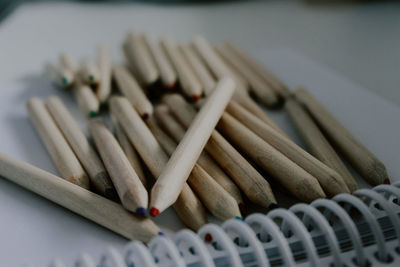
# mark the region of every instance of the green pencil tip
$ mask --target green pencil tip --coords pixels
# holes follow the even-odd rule
[[[90,111],[89,115],[91,119],[92,118],[97,117],[98,116],[98,112],[94,111]]]
[[[93,82],[94,80],[94,76],[93,75],[89,75],[89,80]]]
[[[62,77],[62,84],[66,85],[66,84],[70,83],[69,82],[68,78],[64,77]]]

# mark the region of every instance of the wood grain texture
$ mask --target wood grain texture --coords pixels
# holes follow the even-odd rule
[[[117,118],[131,142],[153,175],[157,179],[161,173],[168,161],[168,157],[162,148],[144,122],[130,104],[126,98],[120,97],[112,97],[110,101],[111,112],[115,118]],[[197,197],[187,184],[184,184],[182,191],[173,206],[179,217],[189,229],[197,230],[202,226],[207,223],[205,208]]]
[[[50,96],[45,103],[47,109],[70,146],[89,176],[91,185],[95,191],[108,198],[112,199],[116,197],[116,192],[108,174],[101,160],[96,152],[92,147],[81,129],[61,100],[55,96]]]
[[[146,118],[150,116],[153,112],[153,108],[152,104],[149,100],[140,86],[134,77],[129,71],[128,69],[123,66],[115,66],[113,69],[113,76],[117,84],[120,91],[130,102],[141,116],[142,118]]]
[[[316,178],[315,178],[284,155],[251,131],[238,121],[227,113],[224,113],[217,127],[233,143],[242,151],[294,195],[301,200],[306,202],[310,202],[316,199],[325,197],[325,194]]]
[[[104,163],[109,173],[124,208],[133,212],[137,212],[139,209],[143,210],[147,209],[148,201],[148,195],[146,190],[122,149],[113,135],[100,118],[90,119],[88,125],[88,129],[94,141]]]
[[[80,109],[84,114],[85,116],[89,117],[93,117],[98,115],[100,104],[96,96],[92,90],[89,86],[81,83],[79,83],[75,85],[73,90],[74,96],[77,102]]]
[[[329,196],[333,196],[337,194],[350,192],[343,178],[335,171],[301,148],[288,138],[282,135],[274,129],[260,120],[238,104],[233,101],[228,105],[227,112],[249,129],[292,161],[317,179],[324,191]]]
[[[242,62],[239,57],[230,50],[227,46],[228,45],[220,44],[215,46],[216,51],[220,54],[223,59],[230,64],[249,82],[250,90],[259,102],[268,107],[276,107],[279,102],[278,96],[268,83],[264,81]]]
[[[169,38],[161,38],[161,44],[165,51],[169,59],[172,63],[177,73],[180,85],[184,94],[188,97],[196,101],[200,99],[203,91],[202,85],[199,81],[192,69],[184,57],[182,51],[178,46],[175,41]]]
[[[195,164],[187,180],[187,182],[213,216],[222,221],[241,216],[238,204],[232,196],[226,191],[199,165]],[[145,122],[157,140],[169,156],[172,155],[176,148],[177,143],[165,133],[153,119],[150,119]]]
[[[144,242],[148,242],[161,231],[150,219],[142,217],[138,217],[125,210],[121,205],[100,196],[85,189],[65,181],[59,177],[31,165],[27,163],[10,157],[4,154],[0,153],[0,176],[1,176],[65,208],[102,226],[128,239],[135,240],[140,240]]]
[[[99,70],[99,84],[96,93],[97,98],[99,99],[100,103],[105,103],[108,99],[111,93],[111,63],[112,65],[111,52],[109,46],[102,44],[97,49],[97,62]]]
[[[34,97],[28,100],[27,105],[28,113],[35,128],[47,150],[60,175],[66,180],[70,182],[78,185],[84,188],[89,188],[89,179],[74,153],[60,131],[48,112],[45,106],[40,99]]]
[[[160,176],[157,180],[152,189],[150,206],[156,208],[161,212],[174,203],[190,173],[201,153],[221,115],[224,111],[226,106],[230,100],[235,88],[234,80],[228,78],[224,78],[219,81],[214,92],[210,95],[192,122],[185,135],[172,155]]]
[[[164,50],[163,50],[159,41],[154,39],[152,35],[148,33],[144,34],[144,39],[151,53],[155,63],[159,71],[161,80],[164,86],[168,88],[174,88],[176,84],[177,80],[177,75],[175,70],[171,62],[168,58]]]
[[[205,150],[200,155],[197,164],[201,166],[206,172],[234,198],[237,202],[239,206],[242,211],[245,209],[245,205],[239,189],[236,185],[231,179],[218,165],[209,155]],[[168,107],[164,104],[156,106],[155,110],[154,115],[160,125],[178,144],[183,137],[185,133],[185,128],[180,124],[176,120],[169,111]]]
[[[225,172],[232,178],[239,187],[252,202],[264,207],[269,207],[272,203],[276,203],[276,201],[269,184],[264,178],[224,137],[214,130],[205,148],[208,152]],[[162,101],[167,105],[173,114],[185,127],[189,127],[196,114],[195,109],[191,106],[178,94],[165,96]]]
[[[311,117],[297,101],[291,97],[288,97],[285,102],[285,109],[295,127],[301,136],[311,154],[336,171],[341,175],[350,191],[351,192],[359,189],[359,185],[335,151]]]
[[[126,41],[125,42],[125,48],[126,54],[130,63],[140,77],[140,80],[143,81],[146,86],[155,83],[159,77],[159,73],[156,65],[151,55],[150,51],[145,42],[142,35],[134,32],[129,33]]]
[[[384,183],[390,183],[384,164],[370,151],[359,141],[327,110],[307,91],[304,89],[299,89],[295,91],[295,96],[298,101],[303,104],[310,114],[321,128],[328,138],[340,151],[365,180],[372,185],[378,185]]]

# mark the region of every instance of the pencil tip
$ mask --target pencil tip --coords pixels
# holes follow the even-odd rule
[[[172,89],[175,87],[175,82],[171,82],[173,83],[169,83],[167,86],[167,88]]]
[[[98,116],[98,112],[96,111],[90,111],[89,115],[91,119],[92,118],[97,117]]]
[[[150,215],[153,217],[157,217],[155,216],[159,215],[160,211],[156,208],[152,207],[150,210]]]
[[[201,99],[201,95],[200,94],[196,94],[192,96],[192,99],[195,101],[197,101]]]
[[[165,234],[164,233],[160,231],[159,233],[158,231],[158,235],[161,236],[165,236]]]
[[[239,216],[236,216],[235,219],[241,221],[243,221],[243,218]]]
[[[206,233],[208,234],[205,234],[204,238],[205,242],[211,243],[213,239],[211,234],[210,233]]]
[[[62,77],[62,84],[66,85],[66,83],[67,85],[69,81],[68,78],[64,77]]]
[[[94,76],[93,75],[89,75],[89,79],[92,83],[94,80]]]
[[[150,117],[149,113],[144,113],[142,116],[143,120],[145,120],[149,118]]]
[[[136,212],[139,216],[140,215],[144,216],[146,214],[147,210],[147,209],[142,207],[138,207],[136,210]]]
[[[389,178],[385,179],[383,183],[386,184],[391,184],[390,180],[388,179]]]

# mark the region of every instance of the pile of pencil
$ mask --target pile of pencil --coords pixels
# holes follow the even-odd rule
[[[45,71],[57,86],[73,92],[80,108],[87,118],[88,138],[59,98],[51,96],[44,102],[37,98],[29,99],[27,106],[31,120],[60,174],[67,182],[25,163],[0,155],[0,174],[54,201],[127,237],[147,241],[159,230],[146,215],[156,216],[172,205],[184,224],[195,231],[208,222],[206,210],[221,221],[245,216],[248,201],[269,209],[276,207],[275,187],[282,188],[300,201],[310,202],[316,199],[354,191],[360,187],[338,155],[337,150],[371,186],[389,182],[384,165],[328,112],[323,106],[304,89],[298,89],[292,92],[275,76],[248,54],[230,42],[223,43],[212,46],[202,37],[196,37],[188,43],[178,43],[169,38],[157,39],[148,34],[133,32],[128,34],[122,48],[127,62],[117,65],[112,64],[109,48],[105,45],[99,46],[97,63],[85,61],[78,65],[67,53],[59,56],[59,65],[48,64]],[[268,108],[284,108],[307,145],[309,152],[297,146],[259,105]],[[19,176],[28,174],[33,178],[31,182]],[[156,179],[154,186],[149,176]]]

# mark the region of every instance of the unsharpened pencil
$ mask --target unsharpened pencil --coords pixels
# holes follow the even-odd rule
[[[321,131],[303,107],[292,97],[287,97],[285,103],[284,107],[290,118],[309,150],[311,154],[336,171],[341,175],[350,191],[352,192],[360,188],[357,182],[351,174],[343,162],[334,150]]]
[[[271,127],[260,120],[238,104],[233,101],[227,106],[227,112],[249,129],[288,158],[306,171],[318,180],[325,193],[330,196],[342,193],[348,193],[350,192],[343,178],[339,174],[304,150],[288,138],[284,136]]]
[[[115,66],[113,69],[113,75],[116,82],[120,91],[131,103],[139,114],[144,119],[148,118],[153,112],[153,108],[152,104],[146,96],[143,90],[139,85],[134,76],[130,73],[128,69],[123,66]]]
[[[156,235],[161,231],[150,219],[142,217],[138,217],[125,210],[121,205],[100,196],[85,189],[65,181],[59,177],[31,165],[27,163],[10,157],[4,154],[0,153],[0,175],[8,180],[17,184],[43,197],[92,221],[126,238],[133,240],[140,240],[144,242],[148,242]]]
[[[306,108],[317,123],[323,130],[329,138],[340,151],[365,180],[372,185],[378,185],[384,183],[390,183],[384,164],[370,151],[359,141],[337,120],[305,89],[299,89],[295,91],[295,96]]]
[[[159,73],[157,67],[145,42],[144,43],[143,35],[134,32],[130,32],[128,36],[124,46],[126,54],[130,63],[135,72],[141,77],[137,77],[147,86],[156,82],[159,77]]]
[[[162,48],[159,41],[154,39],[155,38],[148,33],[144,33],[144,39],[151,53],[159,71],[161,80],[164,86],[171,89],[175,87],[177,80],[177,75],[175,69]]]
[[[74,153],[51,117],[42,101],[36,97],[34,97],[28,100],[27,105],[28,113],[35,128],[46,148],[56,167],[61,176],[66,180],[72,183],[74,183],[84,188],[89,188],[89,179]]]
[[[100,103],[105,103],[110,95],[111,93],[111,53],[109,48],[107,45],[103,44],[98,47],[97,56],[99,72],[99,84],[96,93],[98,99],[99,99]]]
[[[91,185],[95,190],[95,191],[108,198],[112,199],[116,198],[116,192],[108,174],[101,160],[98,155],[92,147],[81,129],[61,100],[55,96],[51,96],[46,100],[45,104],[51,116],[82,165],[88,173]]]
[[[112,97],[110,101],[111,112],[114,117],[117,118],[131,142],[153,175],[156,179],[161,173],[168,161],[168,156],[154,137],[151,132],[125,97]],[[178,198],[173,206],[179,217],[184,222],[186,226],[197,231],[202,226],[207,223],[205,209],[203,205],[188,185],[184,184],[183,188]],[[155,216],[159,214],[151,213],[151,215]]]
[[[243,151],[248,156],[262,168],[266,171],[296,197],[303,201],[310,202],[316,199],[325,197],[325,194],[318,181],[318,180],[296,164],[284,155],[251,131],[238,121],[227,113],[224,113],[221,118],[217,126],[219,130],[223,132],[228,139]]]
[[[213,216],[222,221],[233,218],[241,217],[240,210],[238,204],[233,197],[218,184],[202,167],[197,164],[195,164],[187,180],[190,186],[195,192],[205,206]],[[165,133],[153,119],[148,119],[146,123],[150,130],[168,155],[172,155],[176,148],[177,143]]]
[[[276,201],[269,184],[259,172],[232,146],[224,137],[214,130],[205,148],[207,151],[218,163],[235,182],[248,198],[253,202],[259,205],[267,208],[276,203]],[[163,96],[163,101],[169,108],[173,114],[185,127],[189,127],[189,126],[196,115],[195,109],[184,100],[183,97],[177,94]]]
[[[218,165],[208,154],[206,151],[203,151],[199,157],[197,164],[201,166],[204,170],[236,200],[240,209],[242,212],[246,209],[239,189],[236,185],[231,179]],[[179,143],[185,134],[185,130],[183,126],[179,124],[169,111],[168,107],[164,104],[159,104],[155,109],[154,115],[157,120],[161,126],[175,141]]]
[[[182,187],[189,175],[191,170],[199,157],[213,130],[230,99],[235,89],[234,81],[228,77],[219,81],[213,93],[209,96],[186,132],[162,173],[154,185],[151,192],[151,199],[150,203],[151,209],[161,212],[174,203],[177,198]]]
[[[195,74],[186,60],[183,55],[182,52],[177,45],[173,39],[167,38],[162,38],[161,43],[174,67],[177,73],[180,85],[184,94],[191,99],[196,101],[200,99],[202,95],[202,91],[203,89],[201,84]]]
[[[146,190],[132,166],[114,136],[100,118],[90,119],[88,125],[88,129],[95,142],[97,148],[114,184],[123,206],[127,209],[140,215],[145,215],[147,210],[148,200],[148,195]]]
[[[100,104],[99,101],[96,96],[92,90],[89,86],[79,82],[74,86],[73,92],[79,107],[84,114],[89,117],[94,117],[98,115],[99,111]]]

